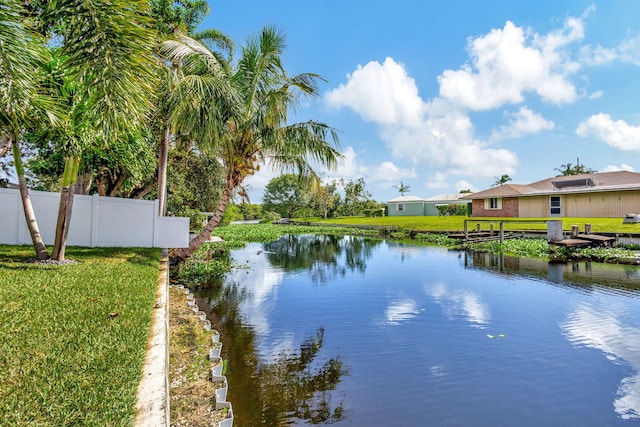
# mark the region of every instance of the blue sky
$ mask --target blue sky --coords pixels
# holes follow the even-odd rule
[[[640,169],[640,2],[632,0],[590,1],[573,0],[524,2],[514,1],[427,1],[329,0],[313,2],[286,0],[208,1],[212,11],[201,27],[222,30],[240,44],[267,24],[278,27],[287,37],[286,68],[290,74],[309,72],[321,74],[328,82],[321,84],[321,96],[298,107],[294,120],[321,120],[339,131],[344,160],[336,171],[320,170],[325,180],[364,178],[369,192],[379,203],[400,196],[396,187],[401,181],[411,187],[409,195],[427,197],[469,189],[476,191],[488,188],[504,173],[512,177],[514,183],[527,183],[558,174],[554,169],[576,161],[598,171]],[[268,166],[248,180],[252,202],[260,203],[264,186],[275,174]]]

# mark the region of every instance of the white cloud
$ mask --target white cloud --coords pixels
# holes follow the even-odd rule
[[[599,91],[601,90],[593,92],[592,93],[588,95],[588,99],[593,100],[602,98],[603,94],[603,91]]]
[[[541,35],[508,21],[505,26],[468,40],[469,61],[457,70],[446,70],[437,78],[440,85],[439,97],[426,100],[420,97],[416,82],[407,72],[404,66],[388,56],[383,62],[372,61],[348,74],[346,81],[325,94],[324,100],[328,106],[336,108],[350,108],[363,119],[378,125],[378,134],[390,150],[394,160],[409,162],[415,166],[412,170],[394,171],[397,163],[370,165],[361,174],[369,173],[370,177],[382,183],[375,171],[380,168],[398,179],[418,170],[426,170],[429,175],[425,186],[430,189],[442,189],[450,187],[446,177],[454,176],[458,179],[468,177],[484,178],[515,173],[518,160],[514,151],[490,145],[503,140],[517,138],[555,128],[554,122],[524,106],[508,116],[508,123],[496,129],[487,142],[477,138],[468,110],[485,110],[523,102],[528,94],[537,94],[543,101],[559,104],[574,102],[578,97],[576,87],[569,79],[580,70],[580,64],[570,59],[569,52],[584,36],[583,19],[594,9],[589,7],[582,17],[566,19],[562,28]],[[592,99],[602,96],[602,91],[591,94]]]
[[[416,179],[418,175],[414,167],[404,168],[397,166],[394,162],[388,161],[373,165],[361,163],[357,154],[352,147],[347,147],[343,152],[343,158],[336,169],[332,171],[322,168],[318,169],[319,174],[323,177],[322,181],[326,184],[338,179],[353,180],[363,177],[369,190],[374,189],[383,189],[388,190],[402,180]]]
[[[447,181],[447,175],[441,172],[437,172],[430,176],[427,180],[426,187],[429,189],[439,189],[446,188],[450,185]]]
[[[266,164],[260,164],[260,170],[253,175],[247,176],[244,181],[243,185],[248,191],[251,203],[262,203],[262,197],[264,193],[264,190],[269,181],[280,174],[269,165],[269,161],[267,160]]]
[[[632,166],[626,164],[622,164],[619,166],[613,165],[609,165],[602,169],[601,172],[609,172],[622,171],[626,171],[633,172],[634,170]]]
[[[363,67],[359,65],[353,73],[347,75],[347,83],[341,85],[325,94],[325,101],[331,106],[340,108],[349,107],[360,114],[364,120],[384,125],[399,125],[410,126],[418,124],[421,120],[424,106],[414,79],[408,76],[403,66],[397,63],[391,58],[386,58],[383,65],[376,61],[371,61]]]
[[[455,187],[457,192],[459,192],[465,190],[470,190],[473,192],[477,192],[478,190],[474,185],[469,182],[465,180],[461,180],[457,182],[456,181]]]
[[[339,175],[340,178],[353,178],[360,177],[367,172],[367,168],[364,166],[359,164],[357,160],[357,155],[352,147],[347,147],[342,154],[344,158],[340,160],[335,172],[331,172],[327,171],[327,175]]]
[[[527,134],[538,133],[544,130],[554,129],[555,125],[553,121],[544,119],[541,115],[525,107],[521,107],[519,111],[515,113],[504,113],[510,120],[509,125],[500,127],[499,130],[494,130],[490,139],[493,142],[508,139],[517,139]]]
[[[381,137],[391,149],[394,157],[433,167],[436,171],[469,176],[491,177],[499,173],[513,173],[517,164],[517,159],[514,153],[506,149],[490,148],[483,142],[474,138],[474,131],[472,122],[466,114],[453,109],[440,116],[432,115],[422,123],[420,127],[410,129],[406,128],[390,127],[383,128],[380,133]]]
[[[640,127],[631,125],[623,120],[618,120],[614,121],[609,114],[599,113],[590,117],[579,124],[575,132],[580,136],[585,137],[592,136],[602,141],[615,148],[625,151],[640,151]]]
[[[400,168],[392,162],[387,161],[370,168],[371,173],[365,178],[367,184],[371,183],[373,188],[381,190],[389,189],[396,185],[401,181],[404,180],[417,178],[417,174],[414,167],[408,168]]]
[[[595,46],[587,45],[581,48],[580,53],[580,58],[583,63],[593,66],[606,65],[616,62],[628,63],[636,65],[640,65],[640,33],[632,37],[624,40],[614,47],[610,48],[606,48],[599,45]]]
[[[440,95],[466,108],[474,110],[484,110],[496,108],[506,104],[513,104],[523,102],[525,92],[536,92],[543,100],[557,104],[574,102],[577,96],[575,87],[567,78],[578,70],[579,66],[576,62],[570,61],[563,50],[567,45],[583,38],[584,34],[581,20],[576,18],[568,18],[563,30],[554,31],[544,36],[532,34],[508,20],[503,29],[493,29],[487,34],[471,40],[468,45],[468,51],[472,62],[464,65],[458,70],[445,70],[438,78],[440,85]]]
[[[372,121],[379,125],[379,135],[391,150],[393,157],[431,168],[436,172],[458,173],[467,176],[478,176],[487,177],[505,173],[513,173],[517,160],[514,153],[506,149],[488,148],[487,144],[474,138],[473,124],[468,116],[455,105],[448,101],[438,98],[425,103],[419,96],[414,82],[407,74],[402,66],[388,57],[383,64],[371,62],[364,67],[359,66],[355,72],[349,76],[348,82],[331,91],[325,95],[325,101],[331,105],[351,108],[365,120]],[[398,92],[391,88],[412,88]],[[444,188],[434,187],[432,183],[430,188]]]

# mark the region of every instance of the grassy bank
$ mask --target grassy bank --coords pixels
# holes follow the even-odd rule
[[[455,231],[464,229],[464,220],[485,219],[489,218],[473,218],[465,216],[393,216],[389,217],[349,217],[333,219],[306,218],[301,221],[323,224],[345,225],[343,226],[358,225],[396,227],[406,230],[417,231]],[[640,224],[623,224],[622,218],[560,218],[563,223],[563,230],[571,230],[572,225],[578,225],[580,230],[584,230],[584,224],[592,224],[592,232],[640,233]],[[538,224],[534,223],[505,223],[505,229],[530,230],[546,230],[546,225],[542,223]],[[546,220],[551,218],[526,218],[526,220]],[[497,219],[514,220],[514,218],[494,218]],[[484,224],[482,229],[488,229],[488,225]],[[474,223],[469,227],[475,227]]]
[[[20,261],[33,255],[33,248],[0,246],[0,421],[2,425],[18,426],[23,425],[56,426],[84,425],[125,426],[132,425],[135,413],[136,391],[143,363],[150,319],[157,283],[159,251],[154,249],[88,249],[68,248],[67,257],[79,263],[70,265],[26,264]]]

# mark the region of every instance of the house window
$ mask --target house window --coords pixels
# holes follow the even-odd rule
[[[550,199],[550,215],[561,215],[561,200],[560,196],[551,196]]]
[[[397,211],[399,212],[404,211],[404,204],[398,204],[397,207]]]
[[[485,209],[489,210],[493,210],[502,209],[502,199],[500,198],[487,198],[489,199],[485,199]]]

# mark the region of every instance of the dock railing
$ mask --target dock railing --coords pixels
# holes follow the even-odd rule
[[[542,219],[529,220],[527,219],[496,219],[482,218],[480,219],[464,219],[464,232],[465,240],[468,240],[469,236],[469,223],[476,223],[478,231],[480,231],[481,223],[499,224],[499,235],[500,243],[504,243],[504,224],[507,223],[511,224],[516,223],[535,224],[535,223],[547,225],[547,235],[549,241],[560,240],[562,239],[562,220]]]

